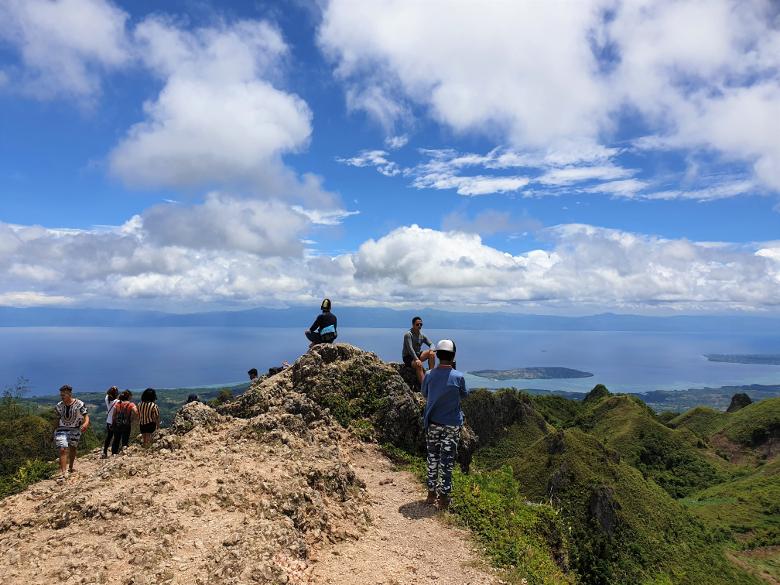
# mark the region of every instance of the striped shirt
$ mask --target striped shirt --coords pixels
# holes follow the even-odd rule
[[[140,424],[144,424],[157,423],[159,420],[159,409],[155,402],[145,402],[143,401],[139,403],[138,407],[140,419]]]
[[[78,429],[81,425],[85,416],[87,415],[87,409],[82,400],[74,399],[69,406],[62,401],[58,402],[55,409],[59,416],[58,429]]]

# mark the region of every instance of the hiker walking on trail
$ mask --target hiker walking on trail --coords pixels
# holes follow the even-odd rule
[[[462,373],[453,368],[456,347],[453,341],[445,339],[438,342],[436,349],[439,365],[427,373],[422,384],[421,391],[426,400],[424,415],[424,424],[426,431],[428,504],[437,505],[440,510],[448,510],[452,486],[452,473],[457,454],[457,449],[463,423],[463,414],[461,408],[461,399],[467,395],[465,380]]]
[[[158,405],[156,403],[157,398],[156,391],[152,388],[147,388],[142,394],[141,401],[138,407],[140,430],[142,437],[143,446],[146,447],[150,444],[152,435],[159,427],[160,417]]]
[[[135,404],[131,401],[132,393],[130,390],[124,390],[119,396],[120,401],[115,407],[113,423],[114,429],[114,435],[112,445],[112,455],[120,452],[120,443],[122,448],[126,448],[129,443],[133,414],[138,415],[138,410]]]
[[[310,328],[304,332],[310,343],[310,347],[316,344],[323,343],[333,343],[337,337],[337,318],[331,311],[331,303],[330,299],[326,298],[321,302],[321,309],[322,313],[318,316]]]
[[[113,386],[108,389],[104,398],[107,413],[106,418],[106,435],[103,447],[102,458],[106,458],[108,450],[112,442],[114,432],[113,431],[113,417],[115,408],[119,401],[118,396],[119,392],[117,386]]]
[[[64,480],[66,476],[66,468],[68,473],[74,473],[74,464],[77,454],[77,447],[81,437],[88,427],[90,422],[86,406],[82,401],[74,398],[72,394],[72,387],[64,384],[59,390],[61,401],[56,405],[55,410],[59,418],[57,427],[54,433],[54,441],[59,451],[59,458],[60,474],[59,479]]]
[[[436,352],[432,348],[432,344],[422,332],[423,322],[419,316],[415,316],[412,320],[412,328],[404,333],[402,352],[402,359],[404,364],[415,369],[418,379],[421,385],[425,374],[423,363],[426,359],[430,370],[434,368]],[[422,349],[423,344],[427,345],[430,349],[423,351]]]

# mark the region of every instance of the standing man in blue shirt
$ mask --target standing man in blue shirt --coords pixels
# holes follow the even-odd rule
[[[463,374],[455,369],[453,365],[455,359],[456,347],[452,340],[445,339],[438,343],[436,349],[439,365],[427,373],[422,384],[421,391],[426,400],[424,415],[424,424],[426,431],[428,504],[436,504],[438,497],[438,506],[440,510],[448,510],[452,485],[452,476],[463,419],[460,400],[468,394]]]

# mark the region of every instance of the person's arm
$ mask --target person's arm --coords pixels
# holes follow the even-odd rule
[[[422,343],[426,344],[429,348],[431,348],[433,347],[430,341],[427,337],[428,336],[423,335],[422,338]]]
[[[417,359],[417,355],[413,347],[411,337],[411,333],[407,331],[404,335],[404,346],[407,351],[403,355],[409,355],[416,359]]]
[[[86,431],[89,426],[90,422],[89,414],[85,414],[83,418],[83,422],[80,428],[80,432],[83,433]]]
[[[320,316],[317,316],[317,317],[312,325],[309,329],[309,331],[314,332],[318,331],[319,330]]]
[[[466,386],[465,378],[461,377],[459,381],[459,390],[460,398],[463,399],[467,396],[469,392]]]
[[[155,405],[154,403],[154,413],[155,427],[157,430],[160,426],[160,417],[159,408],[156,403]]]

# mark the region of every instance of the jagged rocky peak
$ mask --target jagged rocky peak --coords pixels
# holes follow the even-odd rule
[[[751,398],[745,393],[737,393],[732,396],[730,404],[726,411],[729,413],[734,412],[752,404]]]

